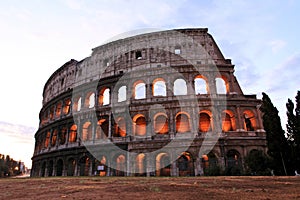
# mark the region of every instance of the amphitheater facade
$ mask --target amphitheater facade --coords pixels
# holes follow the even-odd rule
[[[35,146],[32,162],[31,176],[188,176],[204,175],[216,169],[230,174],[239,173],[245,169],[244,158],[253,151],[260,150],[266,152],[266,138],[259,109],[261,102],[255,95],[244,95],[234,74],[234,66],[229,59],[225,59],[213,38],[205,28],[196,29],[178,29],[145,33],[114,40],[93,49],[91,56],[80,61],[70,60],[52,74],[45,84],[43,92],[43,105],[39,115],[40,121],[39,128],[35,135]]]

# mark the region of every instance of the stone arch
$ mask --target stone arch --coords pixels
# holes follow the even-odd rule
[[[60,100],[56,105],[55,116],[56,118],[60,117],[62,109],[62,103]]]
[[[118,117],[115,124],[114,123],[115,128],[114,135],[112,136],[117,137],[125,137],[126,135],[126,121],[124,117]]]
[[[136,165],[134,166],[136,166],[135,170],[135,174],[138,176],[146,176],[146,158],[144,153],[141,153],[137,155],[135,161]]]
[[[179,78],[175,80],[173,86],[173,92],[175,96],[180,95],[187,95],[187,84],[185,80],[181,78]]]
[[[177,161],[177,165],[179,173],[179,176],[194,176],[194,165],[192,155],[188,152],[184,152],[178,157]]]
[[[218,167],[218,158],[214,152],[212,151],[207,154],[202,155],[202,166],[204,173],[205,174],[209,174],[209,171],[217,167]]]
[[[133,95],[134,99],[145,99],[146,97],[146,85],[144,81],[140,80],[136,81],[133,85]]]
[[[40,173],[41,177],[44,177],[46,174],[46,161],[44,161],[43,163],[42,161],[41,170],[41,175]]]
[[[97,124],[96,133],[95,139],[97,140],[101,139],[105,139],[108,138],[109,134],[109,125],[108,116],[103,116],[98,120]]]
[[[90,163],[90,158],[87,156],[82,156],[79,160],[79,175],[82,176],[87,176],[89,175]]]
[[[58,137],[59,139],[59,144],[61,145],[65,144],[66,140],[67,132],[67,128],[66,127],[62,127],[60,130]]]
[[[235,131],[236,129],[236,124],[235,117],[233,112],[229,110],[224,110],[222,113],[222,131],[226,132],[229,131]]]
[[[242,160],[241,155],[238,151],[234,149],[231,149],[227,151],[226,156],[226,174],[229,175],[241,175],[242,171]]]
[[[51,141],[51,145],[52,147],[56,145],[58,133],[58,130],[56,129],[55,128],[52,132]]]
[[[85,122],[82,126],[82,140],[84,141],[88,141],[92,140],[92,134],[93,136],[92,129],[92,123],[89,121]]]
[[[146,136],[147,130],[147,124],[145,116],[141,114],[138,114],[133,117],[133,131],[135,136]]]
[[[153,87],[152,85],[153,88],[152,89],[152,95],[155,96],[167,96],[166,81],[162,78],[156,78],[152,83]]]
[[[69,133],[69,142],[72,142],[70,143],[75,142],[76,142],[77,136],[77,125],[76,124],[72,124],[74,125],[70,126]]]
[[[47,131],[44,145],[45,148],[48,148],[49,146],[50,141],[51,133],[50,131]]]
[[[258,128],[257,127],[256,117],[253,111],[248,109],[247,109],[243,111],[244,125],[244,130],[249,131],[254,131]]]
[[[170,176],[171,174],[171,160],[169,154],[167,153],[162,152],[162,153],[157,154],[156,159],[156,176]]]
[[[95,93],[91,91],[87,93],[85,98],[84,107],[89,108],[93,108],[95,105]]]
[[[63,113],[66,115],[70,113],[71,100],[72,99],[68,98],[64,101],[64,104]]]
[[[154,124],[154,130],[156,134],[168,134],[169,130],[169,126],[168,119],[167,115],[164,113],[157,113],[154,117],[154,121],[153,126]]]
[[[217,94],[225,94],[229,93],[229,86],[227,78],[224,76],[219,76],[221,77],[216,77],[215,80],[216,86],[216,90]]]
[[[118,102],[121,102],[126,101],[127,97],[127,86],[124,85],[122,86],[118,89]]]
[[[69,158],[67,161],[67,176],[73,176],[75,175],[76,161],[74,158]]]
[[[53,176],[54,163],[53,160],[50,160],[48,163],[48,168],[47,166],[48,173],[49,178],[51,176]]]
[[[126,168],[126,156],[122,154],[119,154],[115,156],[113,161],[115,165],[113,171],[115,176],[125,176]]]
[[[197,75],[194,79],[195,93],[196,95],[201,94],[208,94],[210,93],[209,88],[209,86],[208,81],[206,77],[202,75]]]
[[[62,176],[63,174],[63,172],[64,164],[62,159],[58,159],[56,163],[56,176]]]
[[[190,132],[191,130],[190,121],[190,117],[188,113],[184,112],[179,112],[178,114],[177,112],[175,119],[176,129],[176,133],[183,133]]]
[[[109,105],[110,103],[110,88],[106,87],[103,88],[99,91],[98,104],[101,106]]]
[[[74,101],[73,105],[73,109],[72,110],[76,112],[79,112],[81,109],[82,104],[82,100],[81,96],[78,96],[74,98],[73,103]]]
[[[212,114],[211,112],[207,110],[202,110],[204,111],[200,111],[199,118],[199,123],[198,128],[200,132],[208,132],[212,130],[213,121],[212,120]]]

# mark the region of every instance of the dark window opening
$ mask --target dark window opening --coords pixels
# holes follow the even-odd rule
[[[135,58],[139,60],[142,59],[142,52],[140,51],[136,51],[135,54]]]

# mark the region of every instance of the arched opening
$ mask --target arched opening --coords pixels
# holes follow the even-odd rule
[[[69,160],[68,158],[67,171],[67,176],[74,176],[75,174],[76,161],[72,158],[70,158]]]
[[[53,105],[50,109],[49,118],[51,120],[53,120],[54,114],[54,107]]]
[[[69,135],[69,142],[76,142],[77,136],[77,125],[73,124],[70,128]]]
[[[63,111],[65,115],[69,114],[70,110],[71,100],[70,99],[66,99],[64,103],[64,106]]]
[[[241,159],[240,154],[239,152],[233,149],[231,150],[229,150],[226,155],[227,159],[226,165],[227,163],[226,170],[226,175],[241,175],[242,173],[242,163]]]
[[[65,144],[66,140],[67,128],[66,127],[62,127],[59,133],[59,144],[61,145]]]
[[[82,140],[84,141],[88,141],[92,140],[92,127],[91,122],[85,122],[82,127]]]
[[[52,147],[56,145],[58,131],[59,130],[55,129],[52,134],[51,141],[51,145]]]
[[[57,161],[56,172],[56,176],[62,176],[63,172],[63,161],[64,160],[60,159]]]
[[[121,86],[118,91],[118,102],[121,102],[126,101],[127,97],[127,87],[125,86]]]
[[[78,97],[74,99],[73,107],[73,111],[75,111],[79,112],[81,109],[81,97]]]
[[[146,134],[146,128],[147,126],[145,117],[142,115],[136,115],[133,120],[134,124],[134,135],[137,136],[145,136]]]
[[[61,115],[62,106],[62,102],[58,102],[56,106],[55,116],[58,117]]]
[[[179,115],[178,113],[175,119],[176,121],[176,132],[179,133],[184,133],[189,132],[191,131],[190,126],[190,121],[188,115],[183,113],[179,113]]]
[[[50,137],[51,137],[51,133],[49,130],[46,135],[44,147],[47,148],[49,147]]]
[[[253,112],[249,110],[245,110],[243,113],[244,117],[244,130],[248,131],[252,131],[256,130],[256,121],[255,116]]]
[[[135,170],[136,176],[146,176],[146,163],[145,154],[141,153],[137,155],[136,160],[136,168]]]
[[[165,79],[159,78],[155,79],[153,82],[153,86],[152,90],[153,92],[153,96],[166,96],[166,84],[164,80]]]
[[[174,84],[173,91],[174,95],[187,95],[187,88],[186,81],[183,79],[179,78],[180,79],[176,79],[174,82]]]
[[[161,153],[156,156],[156,176],[170,176],[171,163],[169,155],[166,153]]]
[[[224,131],[224,132],[236,130],[235,119],[233,113],[231,111],[225,110],[227,111],[222,112],[222,131]]]
[[[184,152],[177,160],[177,165],[179,172],[179,176],[194,176],[194,171],[193,160],[191,156],[188,152]]]
[[[94,139],[98,140],[101,139],[105,139],[107,138],[109,133],[108,134],[109,130],[109,124],[108,119],[104,118],[100,119],[99,119],[97,123],[96,134],[96,138]]]
[[[207,94],[209,93],[209,89],[208,85],[207,80],[204,76],[200,75],[198,75],[194,80],[195,89],[195,93],[196,95],[201,94]]]
[[[209,112],[201,112],[199,116],[199,131],[203,133],[207,132],[212,130],[212,124],[211,113]]]
[[[110,89],[108,88],[104,88],[100,90],[99,95],[98,101],[99,105],[104,105],[102,106],[106,105],[109,105],[110,103]]]
[[[90,161],[89,157],[85,156],[83,157],[79,160],[79,172],[80,176],[88,176],[89,174],[90,165]]]
[[[107,167],[106,162],[106,157],[104,156],[100,156],[101,158],[101,160],[97,160],[95,163],[97,171],[97,174],[100,176],[106,176]]]
[[[93,108],[95,105],[95,94],[94,92],[90,92],[86,94],[85,103],[85,107],[88,108]]]
[[[53,175],[53,166],[54,164],[52,160],[50,162],[49,160],[48,167],[48,175],[49,177]]]
[[[227,94],[229,90],[228,85],[224,78],[222,78],[224,77],[220,78],[219,77],[215,79],[216,83],[216,90],[217,94]]]
[[[112,136],[117,137],[125,137],[126,135],[126,122],[124,118],[123,117],[119,117],[121,118],[118,118],[115,124],[115,128],[114,135]]]
[[[115,176],[125,176],[126,168],[126,158],[125,156],[121,154],[120,156],[119,154],[118,158],[117,156],[115,160],[116,164],[115,172]]]
[[[164,114],[160,114],[162,113],[158,114],[154,117],[154,130],[156,134],[168,134],[169,130],[168,121],[167,116]]]
[[[208,154],[202,155],[202,164],[203,170],[205,175],[220,175],[220,173],[218,165],[218,160],[214,153],[212,152],[211,152]]]
[[[133,93],[134,99],[145,99],[146,97],[146,84],[142,81],[138,81],[134,83],[134,88]]]

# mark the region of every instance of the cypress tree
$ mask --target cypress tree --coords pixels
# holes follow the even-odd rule
[[[277,108],[275,107],[271,101],[271,100],[267,94],[263,93],[262,94],[263,96],[262,101],[262,105],[260,108],[261,112],[262,110],[263,125],[266,132],[266,137],[268,150],[268,154],[272,159],[271,164],[271,168],[274,169],[276,175],[287,175],[286,166],[287,161],[289,157],[289,147],[287,142],[287,138],[285,136],[285,132],[282,128],[280,119]]]

